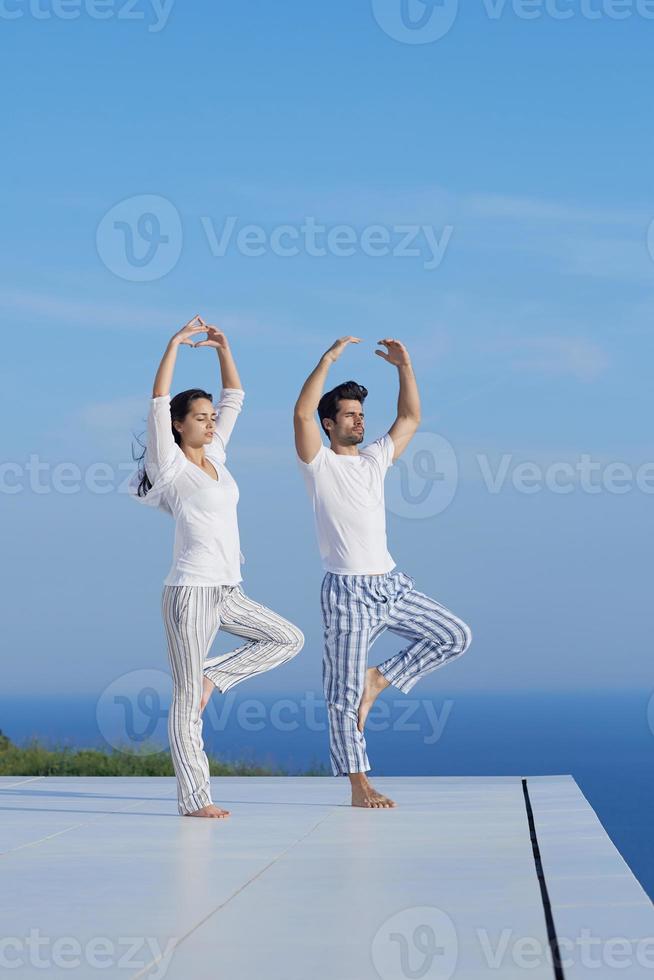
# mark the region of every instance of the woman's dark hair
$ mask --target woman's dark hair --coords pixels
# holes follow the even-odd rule
[[[318,407],[318,413],[321,425],[324,431],[328,434],[327,430],[324,425],[324,419],[328,418],[335,421],[339,408],[339,400],[358,400],[362,405],[369,392],[366,388],[354,381],[347,381],[337,386],[324,394],[320,400]]]
[[[176,421],[183,422],[191,410],[193,401],[199,398],[205,398],[213,402],[212,394],[200,389],[195,388],[186,390],[175,395],[170,402],[171,428],[173,436],[177,445],[181,445],[181,436],[172,424]],[[145,496],[152,486],[145,469],[144,459],[148,448],[136,437],[139,444],[143,449],[143,453],[139,456],[135,456],[133,446],[132,451],[133,459],[139,461],[139,473],[140,481],[138,485],[138,496]]]

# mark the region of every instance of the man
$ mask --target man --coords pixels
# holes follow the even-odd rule
[[[420,399],[409,355],[403,343],[389,337],[378,342],[387,349],[374,352],[399,369],[399,392],[397,417],[386,435],[360,450],[364,437],[364,402],[368,390],[353,381],[346,382],[322,395],[329,369],[350,343],[360,343],[360,338],[348,336],[336,341],[323,356],[303,386],[294,411],[295,446],[313,506],[321,557],[326,572],[320,589],[325,641],[323,679],[330,731],[330,756],[333,773],[350,776],[353,806],[376,808],[395,807],[395,802],[374,789],[365,774],[370,770],[364,735],[366,716],[379,693],[390,685],[407,694],[421,677],[464,653],[472,641],[469,627],[435,600],[415,590],[412,578],[397,570],[386,544],[384,481],[388,467],[403,453],[420,423]],[[410,641],[408,646],[376,667],[367,667],[368,648],[386,628]],[[316,410],[331,447],[325,447],[315,416]]]

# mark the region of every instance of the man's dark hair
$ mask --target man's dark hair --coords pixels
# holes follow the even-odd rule
[[[339,408],[339,402],[342,400],[358,400],[362,405],[369,392],[366,388],[354,381],[347,381],[337,386],[324,394],[320,400],[318,407],[318,414],[320,419],[320,423],[324,431],[329,434],[324,425],[324,419],[328,418],[335,421]]]

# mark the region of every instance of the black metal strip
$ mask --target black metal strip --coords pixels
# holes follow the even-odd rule
[[[553,916],[538,843],[532,807],[527,786],[527,779],[523,777],[522,782],[535,866],[539,883],[546,923],[549,945],[551,951],[555,980],[565,980],[564,974],[561,962],[559,946]]]

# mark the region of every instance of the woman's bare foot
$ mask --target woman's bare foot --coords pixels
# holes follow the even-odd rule
[[[201,715],[210,698],[215,686],[209,678],[204,674],[203,681],[203,688],[200,709]]]
[[[390,682],[382,675],[376,667],[367,668],[364,690],[358,711],[358,722],[357,726],[359,731],[363,732],[366,719],[372,705],[378,696],[386,687],[390,686]]]
[[[378,792],[374,788],[369,782],[365,774],[359,773],[352,773],[350,777],[352,792],[352,806],[368,808],[391,808],[397,806],[393,800]]]
[[[218,807],[213,804],[208,805],[190,813],[184,814],[184,816],[218,818],[223,818],[230,815],[230,811]]]

